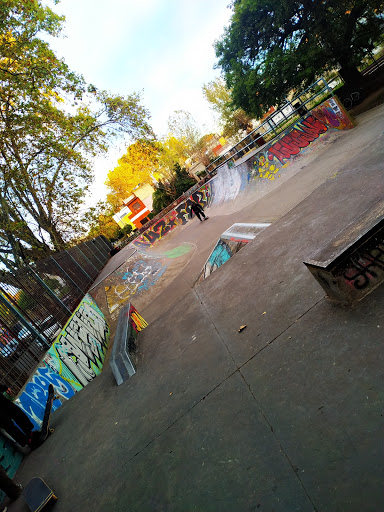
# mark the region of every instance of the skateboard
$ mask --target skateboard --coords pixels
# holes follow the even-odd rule
[[[51,500],[54,501],[58,499],[48,485],[39,477],[36,477],[28,482],[23,491],[23,495],[28,506],[31,512],[38,512],[44,508]]]
[[[48,436],[54,432],[54,429],[50,428],[49,427],[50,416],[51,414],[53,402],[55,398],[55,392],[52,384],[49,384],[48,391],[48,395],[45,408],[41,430],[34,433],[31,445],[32,448],[36,448],[42,444],[46,440]]]

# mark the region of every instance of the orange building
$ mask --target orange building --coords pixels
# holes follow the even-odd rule
[[[124,207],[112,217],[122,229],[127,225],[131,225],[136,228],[140,228],[149,220],[148,215],[152,210],[152,194],[154,190],[152,186],[148,185],[144,185],[137,188],[133,194],[123,201]]]

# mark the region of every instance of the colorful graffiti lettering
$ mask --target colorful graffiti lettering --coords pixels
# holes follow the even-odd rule
[[[254,177],[265,178],[269,180],[274,180],[284,166],[286,167],[291,158],[302,153],[302,151],[318,139],[330,129],[341,129],[352,128],[353,124],[344,108],[337,98],[331,98],[312,110],[310,114],[304,119],[297,123],[277,140],[266,147],[262,153],[258,153],[253,161],[253,165],[254,169],[253,173]]]
[[[27,384],[23,392],[16,401],[22,410],[26,413],[37,429],[40,427],[44,413],[45,405],[47,398],[49,384],[53,385],[55,389],[55,393],[62,398],[67,399],[71,398],[76,392],[69,383],[56,373],[52,372],[47,366],[38,368],[31,379]],[[59,398],[53,401],[53,410],[57,409],[63,403]]]
[[[109,339],[109,327],[103,316],[93,306],[93,302],[90,296],[86,296],[72,315],[65,327],[56,340],[47,354],[50,365],[53,365],[56,371],[76,389],[80,389],[100,373],[102,368]]]
[[[211,185],[209,183],[204,185],[198,190],[192,194],[191,198],[178,205],[175,209],[170,212],[157,222],[132,243],[137,247],[146,249],[164,237],[168,233],[173,230],[176,226],[185,224],[191,219],[191,212],[190,207],[192,201],[199,203],[204,208],[210,205],[211,197]]]
[[[129,312],[129,316],[130,322],[135,331],[138,332],[142,331],[144,328],[148,326],[148,324],[143,318],[137,311],[134,306],[131,305],[130,308]]]
[[[167,267],[163,260],[151,258],[148,262],[142,258],[132,264],[130,259],[127,261],[128,267],[125,271],[117,271],[113,274],[117,276],[124,282],[121,284],[117,284],[113,286],[106,286],[105,291],[109,310],[112,314],[120,305],[128,300],[132,296],[148,290],[159,280],[164,273]]]

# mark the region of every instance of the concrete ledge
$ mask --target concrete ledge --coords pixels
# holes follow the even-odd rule
[[[380,200],[354,222],[342,231],[308,261],[304,263],[325,291],[331,300],[350,303],[361,300],[384,281],[384,200]]]
[[[118,385],[120,385],[137,372],[133,361],[134,355],[137,349],[137,339],[138,333],[132,324],[130,314],[133,308],[131,304],[129,303],[124,306],[120,312],[118,319],[110,363],[112,371]]]

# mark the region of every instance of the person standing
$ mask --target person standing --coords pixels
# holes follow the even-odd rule
[[[204,220],[208,219],[208,218],[205,214],[203,208],[197,203],[193,201],[192,202],[190,207],[191,211],[191,219],[192,217],[192,212],[196,213],[195,214],[201,222]],[[200,218],[203,217],[204,219]]]

